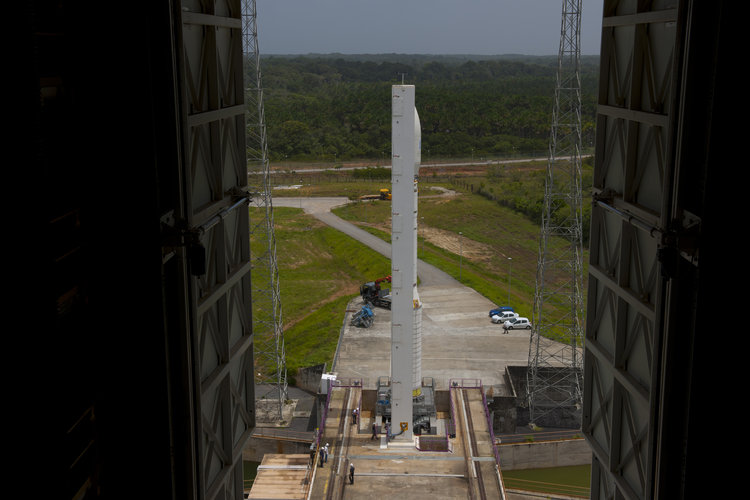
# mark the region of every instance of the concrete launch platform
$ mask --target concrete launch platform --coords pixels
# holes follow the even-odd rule
[[[423,306],[422,377],[433,379],[436,390],[447,390],[451,379],[480,379],[487,390],[492,387],[494,394],[504,394],[506,390],[504,376],[505,366],[522,366],[527,363],[529,344],[529,330],[512,330],[505,334],[502,325],[491,323],[488,312],[495,305],[472,289],[457,283],[453,285],[420,286],[419,291]],[[361,298],[357,298],[350,303],[339,349],[332,369],[340,379],[361,379],[365,389],[375,389],[378,377],[390,375],[390,359],[391,319],[389,309],[374,308],[375,322],[369,329],[349,325],[348,318],[362,306]]]

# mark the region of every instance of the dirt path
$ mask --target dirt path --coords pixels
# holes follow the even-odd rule
[[[419,227],[419,236],[431,244],[455,254],[460,254],[469,261],[478,262],[489,262],[494,255],[494,251],[490,246],[483,243],[464,238],[452,232],[433,227],[423,225]],[[421,195],[420,198],[452,198],[460,195],[456,192],[443,187],[433,186],[429,188],[439,194]],[[358,223],[359,226],[365,226],[374,228],[390,234],[391,229],[390,220],[380,224],[368,223]]]
[[[495,254],[493,249],[489,245],[468,239],[449,231],[427,226],[421,226],[419,229],[419,236],[431,244],[448,251],[457,255],[461,255],[466,259],[473,262],[489,262]],[[357,225],[362,226],[371,227],[389,234],[391,229],[390,224],[358,223]]]

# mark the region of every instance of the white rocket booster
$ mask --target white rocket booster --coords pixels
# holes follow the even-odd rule
[[[421,161],[421,127],[415,104],[415,87],[411,85],[393,85],[392,90],[392,218],[391,293],[392,297],[391,368],[391,427],[395,435],[401,431],[406,438],[412,438],[413,398],[421,394],[421,381],[422,307],[417,288],[417,246],[418,174]]]

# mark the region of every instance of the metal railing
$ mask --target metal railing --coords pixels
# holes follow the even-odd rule
[[[486,396],[481,379],[462,379],[451,379],[450,384],[451,398],[450,396],[451,412],[451,420],[455,423],[455,418],[452,393],[453,389],[479,389],[482,396],[483,406],[490,436],[493,453],[495,457],[496,463],[499,468],[500,460],[499,451],[495,441],[492,419],[488,408]]]
[[[363,378],[338,378],[333,381],[333,387],[352,387],[361,388],[363,385]]]
[[[309,431],[297,431],[281,428],[256,427],[252,432],[252,436],[256,438],[283,439],[306,442],[312,443],[315,439],[314,433]]]
[[[322,413],[320,426],[315,439],[316,448],[320,446],[321,440],[325,432],[326,425],[332,392],[332,389],[336,387],[349,387],[362,388],[363,382],[361,378],[358,379],[351,378],[347,379],[336,379],[331,382],[328,387],[325,406]],[[362,395],[360,392],[360,400],[357,407],[361,409],[361,401]]]

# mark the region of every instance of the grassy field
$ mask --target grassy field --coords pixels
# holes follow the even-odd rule
[[[358,295],[360,284],[377,276],[390,274],[390,262],[386,258],[358,242],[327,226],[298,209],[276,207],[274,211],[275,232],[281,305],[284,328],[287,367],[291,384],[298,368],[327,362],[329,367],[333,358],[347,302]],[[260,217],[257,212],[251,211],[251,218]],[[262,273],[263,269],[255,269],[253,274]]]
[[[532,163],[519,167],[481,167],[468,172],[448,172],[444,169],[425,173],[420,179],[418,257],[447,272],[497,304],[509,303],[523,316],[532,317],[538,255],[540,223],[518,206],[525,199],[530,205],[537,204],[543,187],[543,163]],[[390,274],[389,260],[359,243],[330,228],[298,209],[274,208],[274,214],[288,372],[292,379],[297,368],[332,361],[347,302],[357,296],[360,283]],[[364,194],[376,194],[381,187],[389,187],[390,179],[370,180],[355,179],[348,171],[306,172],[298,170],[291,174],[277,178],[275,185],[298,184],[300,188],[275,190],[274,196],[346,196],[355,201]],[[356,201],[334,211],[337,215],[388,241],[390,237],[390,202],[377,200],[369,202]],[[503,186],[512,184],[514,193],[522,193],[522,197],[511,200],[504,195]],[[445,189],[456,194],[446,196]]]
[[[425,184],[420,183],[418,251],[419,258],[437,266],[496,303],[512,303],[520,314],[530,316],[533,300],[539,230],[533,223],[482,197],[463,192],[458,196],[441,196],[439,191],[433,191],[429,187],[457,188],[451,185]],[[387,240],[390,233],[390,204],[386,202],[354,203],[333,211],[338,215],[365,228]]]

